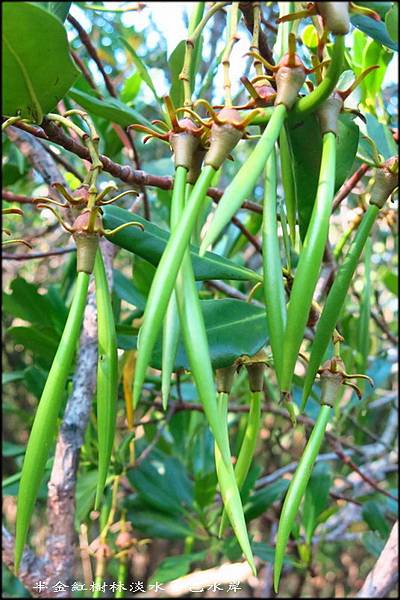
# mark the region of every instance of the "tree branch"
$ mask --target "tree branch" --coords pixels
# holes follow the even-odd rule
[[[381,598],[388,597],[389,592],[394,589],[398,581],[398,521],[393,527],[387,542],[375,565],[367,577],[361,589],[355,596],[361,598]]]

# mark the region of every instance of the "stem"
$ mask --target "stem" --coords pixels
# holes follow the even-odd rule
[[[85,308],[89,282],[89,275],[85,273],[78,273],[74,296],[60,342],[49,372],[36,413],[25,455],[21,476],[18,495],[15,549],[15,569],[16,573],[19,567],[37,494],[41,483],[49,453],[57,426],[57,421],[65,390],[65,386],[75,352]]]
[[[289,394],[299,350],[302,342],[315,288],[318,278],[328,233],[334,190],[336,155],[336,136],[331,131],[323,135],[321,164],[317,194],[310,222],[295,274],[288,307],[287,322],[283,343],[283,362],[281,376],[281,391]]]
[[[193,105],[191,98],[191,90],[190,79],[193,50],[196,42],[210,18],[217,12],[225,6],[231,3],[229,2],[219,2],[214,4],[202,19],[186,42],[185,56],[183,66],[179,78],[183,81],[184,89],[184,106],[192,109]]]
[[[277,187],[276,156],[274,151],[270,156],[266,164],[265,175],[264,207],[262,233],[264,290],[264,296],[268,328],[276,373],[279,381],[283,359],[282,344],[286,323],[286,305],[284,288],[282,276],[282,269],[277,228],[277,197],[276,193]]]
[[[250,51],[254,51],[258,54],[260,53],[259,48],[260,23],[261,17],[260,2],[253,2],[253,26],[252,43],[250,47]],[[264,74],[261,61],[255,58],[253,64],[257,77],[263,77]]]
[[[302,407],[304,407],[311,390],[314,380],[327,348],[349,289],[352,278],[359,262],[360,257],[370,232],[379,212],[379,208],[374,205],[370,205],[364,215],[355,237],[344,260],[339,269],[336,275],[318,322],[312,347],[307,371],[305,376],[302,399]]]
[[[219,202],[214,218],[200,247],[199,255],[203,256],[208,247],[214,243],[223,229],[229,222],[232,217],[241,206],[246,197],[249,197],[259,177],[279,135],[282,126],[287,114],[287,108],[282,104],[275,107],[270,120],[255,148],[240,169],[226,189]]]
[[[233,2],[232,5],[229,18],[228,33],[228,39],[221,61],[223,66],[224,80],[225,103],[225,107],[232,108],[231,84],[229,72],[230,68],[230,55],[233,47],[237,39],[237,27],[239,8],[239,2]]]
[[[345,47],[345,36],[339,34],[335,39],[331,61],[322,81],[310,94],[300,99],[294,106],[290,113],[290,119],[298,119],[303,117],[307,114],[314,111],[319,105],[331,95],[337,83],[342,72],[343,66]]]
[[[328,422],[329,421],[332,409],[329,405],[322,405],[309,440],[305,448],[296,471],[288,489],[280,516],[275,552],[274,571],[274,589],[277,594],[286,547],[299,506],[311,475],[313,466],[320,449]]]
[[[138,402],[153,348],[160,330],[182,260],[209,186],[216,170],[211,166],[205,166],[196,183],[176,229],[172,232],[160,261],[150,289],[141,329],[138,350],[133,394],[135,407]]]
[[[57,122],[72,130],[81,138],[84,139],[88,137],[88,134],[84,131],[71,120],[58,114],[49,113],[45,116],[49,121],[53,121]]]

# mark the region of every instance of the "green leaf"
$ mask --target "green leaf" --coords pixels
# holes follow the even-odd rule
[[[59,19],[63,23],[68,15],[72,2],[29,2],[32,4],[39,5]]]
[[[351,23],[358,29],[362,31],[378,42],[395,51],[398,51],[398,46],[391,38],[383,21],[377,21],[365,15],[358,15],[351,15]]]
[[[362,81],[360,86],[361,92],[361,102],[372,108],[375,112],[377,97],[382,95],[382,86],[388,65],[392,59],[394,54],[375,40],[370,40],[364,47],[362,57],[362,69],[357,71],[358,76],[361,71],[373,65],[378,65],[379,67],[368,74],[365,80]]]
[[[393,2],[390,10],[386,14],[385,19],[385,23],[387,31],[390,37],[394,42],[398,43],[398,2]]]
[[[246,521],[250,521],[264,513],[275,501],[281,498],[286,491],[289,485],[289,480],[281,479],[252,494],[244,507]]]
[[[46,363],[50,364],[54,356],[57,349],[59,340],[55,338],[53,330],[40,330],[36,327],[15,326],[8,329],[6,334],[14,340],[15,344],[21,344],[28,350],[32,351],[35,356],[39,356],[45,359]]]
[[[375,116],[369,113],[366,113],[367,129],[368,136],[373,140],[379,152],[385,160],[397,154],[397,147],[392,135],[387,126],[379,121]]]
[[[95,497],[98,477],[98,473],[97,470],[92,470],[84,473],[79,476],[77,480],[76,491],[76,501],[75,524],[75,528],[79,531],[80,524],[85,521],[94,504]]]
[[[118,270],[114,269],[113,272],[113,289],[118,296],[120,298],[124,300],[137,308],[144,310],[146,302],[146,298],[140,291],[136,289],[132,282],[126,277]]]
[[[139,216],[121,208],[113,206],[105,206],[103,221],[106,228],[112,229],[133,219],[140,222],[144,227],[144,231],[134,227],[119,232],[108,239],[115,244],[145,259],[153,265],[157,266],[169,238],[169,233]],[[255,281],[262,280],[260,276],[249,269],[237,265],[231,261],[211,252],[206,252],[203,258],[198,256],[198,250],[195,246],[191,246],[191,254],[196,280],[224,279]]]
[[[395,295],[397,294],[398,286],[398,275],[388,270],[385,270],[385,272],[382,278],[383,283],[390,292]]]
[[[139,72],[135,71],[131,76],[125,79],[123,86],[121,90],[120,95],[122,102],[128,103],[132,102],[137,95],[141,87],[142,79]]]
[[[231,365],[238,356],[245,354],[252,356],[265,345],[267,338],[267,332],[264,308],[252,305],[242,301],[231,299],[224,299],[220,300],[206,300],[200,301],[205,323],[211,360],[214,368],[221,368]],[[175,365],[175,369],[190,369],[188,361],[182,344],[179,344]],[[162,349],[161,338],[155,347],[151,364],[161,369],[161,361]]]
[[[24,370],[24,383],[27,388],[36,398],[40,399],[43,391],[48,374],[48,371],[41,368],[37,365],[31,365]]]
[[[3,7],[3,49],[2,72],[3,80],[10,83],[3,89],[2,114],[8,116],[20,115],[37,123],[42,121],[43,115],[55,108],[57,102],[63,98],[79,74],[70,57],[66,31],[58,19],[35,3],[21,2],[4,2]]]
[[[382,539],[386,539],[389,535],[390,529],[383,512],[380,506],[377,501],[373,500],[369,500],[363,505],[362,512],[363,519],[365,520],[369,527],[373,532],[378,532]]]
[[[362,543],[369,553],[376,557],[379,557],[384,547],[385,542],[372,531],[369,531],[363,534],[361,539]]]
[[[366,7],[377,12],[382,19],[384,19],[386,14],[390,9],[393,4],[393,2],[388,1],[384,1],[372,2],[368,0],[366,1],[357,1],[357,5]]]
[[[124,38],[120,36],[119,38],[128,51],[136,68],[142,79],[145,82],[152,92],[158,104],[162,104],[162,102],[156,91],[155,87],[145,65],[142,60],[137,54],[135,50],[132,47]]]
[[[2,293],[3,309],[5,313],[24,320],[41,327],[54,328],[61,333],[66,319],[66,308],[59,295],[54,288],[44,295],[38,293],[38,286],[28,282],[22,278],[18,277],[11,282],[11,294]]]
[[[313,25],[307,25],[303,30],[301,36],[301,38],[304,44],[309,48],[315,50],[318,46],[318,35],[317,31]]]
[[[70,91],[68,95],[85,109],[97,116],[102,117],[122,126],[126,127],[132,124],[140,124],[154,129],[154,126],[138,112],[128,106],[116,98],[99,99],[92,95],[84,92],[74,87]]]
[[[157,582],[161,584],[174,580],[187,574],[190,570],[192,562],[204,560],[206,555],[206,551],[190,554],[185,554],[169,557],[163,560],[157,568],[150,578],[148,583],[151,585]]]
[[[183,521],[176,516],[170,516],[154,510],[148,510],[145,505],[139,509],[134,503],[130,511],[129,501],[127,502],[129,519],[135,523],[135,528],[142,532],[144,536],[169,539],[183,539],[189,536],[195,535],[192,529],[186,525]]]
[[[184,98],[183,95],[183,90],[182,81],[178,78],[183,66],[186,44],[184,40],[181,40],[173,51],[168,59],[168,64],[170,72],[171,80],[170,96],[175,107],[177,108],[182,106]]]
[[[322,139],[317,118],[314,114],[309,114],[299,122],[289,122],[287,130],[292,149],[297,204],[301,239],[304,240],[308,225],[310,220],[318,186],[319,173],[322,149]],[[345,113],[339,116],[338,125],[335,191],[337,191],[351,172],[358,146],[359,136],[359,128],[353,120],[353,116]]]
[[[14,371],[12,372],[2,373],[2,385],[4,386],[10,383],[12,383],[16,381],[19,381],[24,379],[24,371]]]
[[[154,451],[147,460],[142,462],[138,468],[130,469],[127,473],[128,479],[138,493],[140,499],[144,501],[146,505],[159,511],[173,515],[180,515],[183,509],[191,507],[193,503],[193,484],[189,479],[181,462],[177,459],[166,455],[158,451]]]
[[[332,478],[329,466],[325,463],[320,463],[315,466],[305,493],[303,509],[303,516],[302,520],[305,531],[306,543],[310,545],[313,534],[318,523],[318,517],[325,509],[327,505],[329,496],[329,492],[332,482]]]
[[[267,343],[267,332],[264,308],[253,305],[246,302],[233,299],[222,299],[220,300],[201,300],[201,306],[205,322],[211,360],[214,368],[221,368],[231,365],[238,356],[245,354],[252,356]],[[126,350],[137,348],[137,332],[127,326],[118,326],[118,347]],[[174,369],[189,369],[189,363],[182,342],[179,343]],[[153,368],[161,369],[162,357],[162,337],[160,336],[156,343],[150,364]]]

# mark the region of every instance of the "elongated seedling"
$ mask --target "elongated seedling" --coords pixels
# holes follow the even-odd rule
[[[278,591],[281,572],[287,544],[298,509],[311,475],[313,466],[321,446],[326,428],[329,421],[332,410],[331,406],[326,405],[322,405],[319,412],[318,417],[310,437],[289,487],[286,495],[280,517],[275,551],[274,570],[274,588],[276,593]]]
[[[140,331],[133,394],[134,407],[139,400],[148,365],[150,361],[152,352],[165,315],[168,304],[185,251],[208,188],[215,173],[215,169],[208,164],[202,171],[200,176],[195,185],[178,225],[171,235],[160,261],[150,289],[142,326]]]
[[[235,534],[245,556],[254,572],[255,568],[254,561],[248,537],[243,509],[231,459],[226,421],[222,420],[216,400],[216,393],[206,331],[189,252],[186,250],[177,281],[176,291],[180,321],[184,344],[200,401],[203,406],[206,417],[215,440],[217,473],[222,497],[225,508]]]
[[[66,383],[68,378],[80,331],[85,307],[89,281],[89,275],[82,272],[77,275],[76,286],[73,299],[61,339],[47,378],[37,410],[26,450],[22,471],[17,502],[16,535],[15,542],[15,571],[18,572],[32,514],[37,495],[43,476],[50,449],[57,431],[57,420],[64,396]]]
[[[275,151],[270,156],[266,164],[265,179],[262,234],[264,288],[264,296],[268,329],[276,374],[279,382],[283,361],[283,342],[286,323],[286,304],[282,273],[282,269],[277,224],[277,180]]]
[[[104,489],[109,467],[115,434],[116,415],[118,386],[118,360],[116,332],[111,300],[111,296],[100,249],[98,249],[95,261],[94,275],[95,279],[98,329],[98,355],[97,378],[97,412],[98,446],[99,457],[98,476],[95,504],[95,509],[98,509]]]
[[[163,326],[162,357],[162,400],[164,411],[167,408],[170,389],[171,376],[173,371],[177,350],[180,330],[177,305],[175,292],[173,291],[169,301]],[[170,219],[171,225],[171,232],[173,232],[178,223],[184,207],[185,189],[187,174],[187,169],[179,165],[175,171],[174,185],[171,202],[171,215]]]
[[[316,198],[310,222],[295,274],[288,307],[286,328],[283,340],[283,360],[280,381],[281,392],[289,393],[299,350],[302,342],[314,292],[320,271],[325,245],[327,240],[334,190],[336,155],[336,137],[333,132],[329,131],[323,135],[323,144],[319,180]]]

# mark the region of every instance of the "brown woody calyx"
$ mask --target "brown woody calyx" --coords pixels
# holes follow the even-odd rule
[[[375,182],[371,192],[370,204],[374,205],[381,209],[398,185],[398,157],[392,157],[386,161],[381,168],[376,171]]]
[[[290,110],[296,101],[299,91],[304,83],[306,78],[306,70],[298,55],[288,52],[283,57],[278,66],[275,76],[277,91],[274,105],[284,104],[288,111]]]
[[[242,120],[239,112],[233,108],[223,108],[218,114],[218,121],[212,124],[210,136],[210,147],[205,157],[204,161],[205,165],[210,165],[217,171],[243,136],[243,130],[241,127]]]
[[[349,2],[315,2],[317,13],[322,17],[325,28],[335,35],[346,35],[349,31],[350,25],[349,6]]]
[[[184,131],[178,132],[171,131],[169,141],[174,153],[174,159],[175,169],[179,166],[183,167],[190,171],[193,163],[193,158],[197,151],[200,145],[200,139],[198,135],[199,128],[194,124],[192,120],[188,118],[185,118],[178,121],[180,128]]]
[[[80,214],[75,220],[71,228],[73,237],[77,247],[77,271],[91,274],[93,270],[95,261],[96,254],[99,242],[99,237],[102,231],[102,222],[100,217],[97,213],[95,220],[94,227],[89,229],[90,223],[91,212],[88,210]]]
[[[343,108],[344,104],[342,97],[338,93],[334,93],[319,106],[316,112],[317,118],[318,118],[322,135],[326,133],[331,132],[337,136],[338,117]]]
[[[216,369],[216,384],[218,393],[224,393],[229,394],[231,391],[233,383],[237,368],[237,364],[234,364],[224,368]]]

